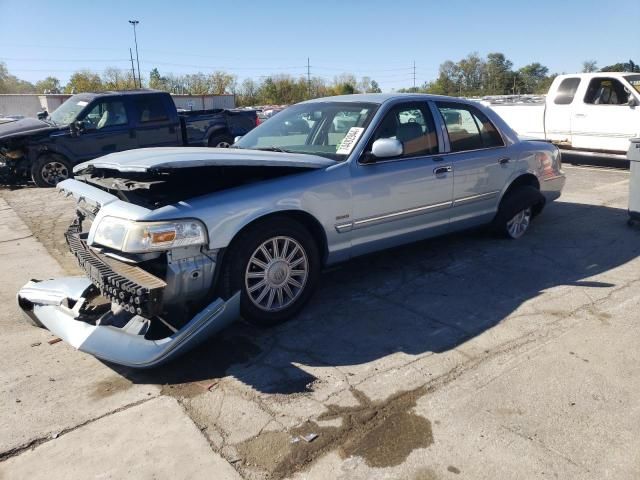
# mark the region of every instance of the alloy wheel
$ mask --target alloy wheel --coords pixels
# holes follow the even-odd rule
[[[305,287],[309,273],[309,263],[306,252],[299,242],[289,236],[277,236],[264,241],[252,254],[247,265],[245,273],[245,286],[249,298],[254,305],[263,311],[272,312],[281,310],[289,306],[300,297]]]

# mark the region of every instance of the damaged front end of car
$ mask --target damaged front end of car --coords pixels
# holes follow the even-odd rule
[[[145,368],[157,366],[188,350],[231,323],[239,316],[239,292],[227,299],[217,298],[214,288],[220,251],[208,250],[206,229],[196,218],[164,222],[144,222],[144,215],[150,211],[139,205],[132,205],[105,191],[76,180],[66,180],[57,186],[63,193],[75,196],[77,203],[77,218],[65,234],[70,249],[87,277],[71,277],[41,281],[31,280],[18,293],[18,304],[35,324],[42,326],[78,349],[110,362],[136,368]]]

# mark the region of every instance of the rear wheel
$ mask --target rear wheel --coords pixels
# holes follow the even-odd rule
[[[33,164],[31,168],[31,175],[34,182],[38,187],[53,187],[58,183],[72,177],[72,167],[69,161],[61,155],[53,154],[46,154],[39,157]]]
[[[512,239],[517,239],[523,236],[529,228],[532,220],[534,216],[541,212],[545,202],[544,196],[533,186],[523,185],[506,194],[502,201],[492,224],[494,231],[502,236]]]
[[[224,134],[220,135],[214,135],[209,138],[208,145],[209,147],[222,148],[228,148],[235,142],[231,136]]]
[[[310,298],[316,285],[320,269],[320,258],[318,248],[310,233],[300,224],[294,220],[284,217],[277,217],[250,227],[235,240],[226,257],[222,275],[223,293],[228,296],[239,290],[241,294],[241,313],[244,319],[255,324],[265,326],[273,325],[286,321],[296,314]]]

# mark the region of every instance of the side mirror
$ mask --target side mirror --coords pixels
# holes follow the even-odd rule
[[[85,132],[85,126],[84,121],[73,121],[69,126],[72,136],[78,136],[83,133]]]
[[[236,136],[234,139],[234,143],[235,143],[239,142],[242,138],[242,136]]]
[[[37,119],[42,120],[46,119],[48,117],[48,113],[46,109],[40,112],[37,112]]]
[[[401,142],[396,139],[386,138],[382,138],[377,140],[373,143],[371,152],[374,157],[379,159],[386,158],[395,157],[399,156],[403,154],[403,146]]]
[[[637,99],[633,96],[631,95],[629,96],[628,105],[629,107],[633,108],[639,105],[639,103]]]

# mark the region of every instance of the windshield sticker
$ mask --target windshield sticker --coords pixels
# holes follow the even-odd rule
[[[336,153],[342,155],[346,155],[350,154],[365,129],[361,127],[351,127],[339,145],[337,149]]]
[[[83,106],[83,107],[89,104],[88,103],[87,101],[78,101],[77,104],[79,106]]]

